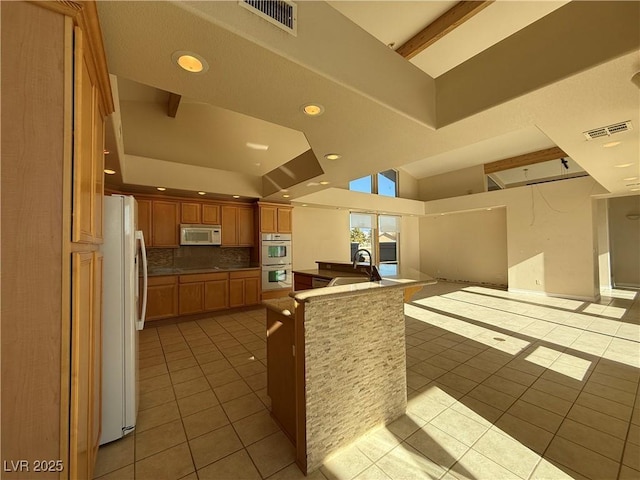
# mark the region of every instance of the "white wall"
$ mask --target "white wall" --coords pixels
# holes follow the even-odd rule
[[[601,289],[607,289],[612,287],[611,276],[609,224],[608,211],[608,199],[600,199],[595,202],[596,207],[598,244],[598,258],[599,284]]]
[[[483,165],[479,165],[447,173],[424,178],[418,181],[418,198],[427,201],[479,193],[486,191],[486,184]]]
[[[398,195],[400,198],[411,199],[415,200],[419,199],[419,183],[417,179],[403,169],[399,168],[398,171]]]
[[[420,220],[421,270],[434,277],[454,281],[465,281],[506,285],[508,273],[507,260],[506,208],[495,208],[490,210],[483,210],[425,217]]]
[[[640,219],[629,219],[626,215],[640,215],[640,196],[636,195],[609,199],[609,217],[612,271],[614,286],[625,286],[640,287]]]
[[[508,285],[510,290],[535,292],[556,296],[593,300],[599,296],[596,227],[592,195],[605,194],[605,190],[591,178],[584,177],[575,179],[431,201],[425,203],[425,212],[429,214],[448,213],[492,207],[506,206]],[[422,255],[421,266],[425,270],[428,266]]]

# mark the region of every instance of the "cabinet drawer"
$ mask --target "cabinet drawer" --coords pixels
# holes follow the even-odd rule
[[[225,280],[229,277],[227,272],[217,272],[215,273],[205,273],[199,274],[179,275],[179,283],[186,283],[203,282],[219,280]]]
[[[173,275],[169,276],[152,276],[148,277],[148,286],[169,285],[177,283],[178,277]]]
[[[254,269],[256,270],[251,270],[235,271],[229,272],[230,279],[254,278],[260,277],[260,269]]]

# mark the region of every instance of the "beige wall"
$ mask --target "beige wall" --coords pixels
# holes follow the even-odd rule
[[[607,192],[589,176],[575,179],[432,201],[424,203],[427,215],[502,206],[506,206],[508,285],[510,290],[534,292],[555,296],[592,300],[599,296],[597,246],[595,241],[596,224],[592,196]],[[421,259],[421,267],[426,270],[429,261],[423,252]]]
[[[293,210],[293,270],[299,270],[316,268],[316,260],[333,261],[350,261],[349,228],[349,211],[325,208],[317,208],[296,206]]]
[[[625,286],[640,287],[640,219],[629,219],[626,215],[640,215],[640,196],[636,195],[609,199],[609,231],[610,235],[612,272],[614,286]]]
[[[295,206],[293,210],[293,269],[298,270],[317,268],[316,260],[335,261],[350,261],[349,226],[349,209],[322,208]],[[420,269],[420,250],[418,217],[404,216],[402,219],[400,237],[400,259],[401,267]]]
[[[398,169],[398,195],[400,198],[411,199],[415,200],[419,199],[419,184],[418,180],[403,169]]]
[[[483,165],[479,165],[447,173],[424,178],[418,181],[418,198],[427,201],[479,193],[486,191],[486,185]]]
[[[598,249],[598,256],[599,284],[601,289],[606,289],[612,287],[611,277],[610,250],[609,223],[608,214],[608,198],[595,201],[597,221]]]
[[[420,229],[421,263],[423,271],[434,277],[449,280],[507,285],[508,268],[507,263],[507,233],[505,208],[495,208],[490,210],[484,209],[477,211],[431,216],[420,219]]]

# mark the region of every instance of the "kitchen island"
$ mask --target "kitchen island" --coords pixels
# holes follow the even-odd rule
[[[391,422],[406,412],[406,382],[404,306],[406,291],[413,292],[435,282],[432,278],[419,272],[403,272],[374,282],[366,281],[350,284],[292,292],[289,298],[262,301],[267,308],[267,347],[268,393],[272,401],[272,414],[295,445],[297,464],[305,474],[318,468],[328,455],[347,445],[371,429]],[[348,265],[331,262],[333,271],[336,265]]]

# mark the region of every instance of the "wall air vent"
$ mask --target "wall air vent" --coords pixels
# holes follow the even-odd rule
[[[609,136],[616,133],[621,133],[632,129],[632,125],[631,121],[622,122],[608,126],[598,128],[583,132],[583,133],[587,140],[593,139],[606,136]]]
[[[287,0],[237,0],[240,5],[278,27],[297,37],[297,6],[294,2]]]

